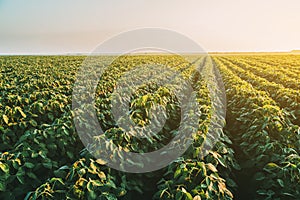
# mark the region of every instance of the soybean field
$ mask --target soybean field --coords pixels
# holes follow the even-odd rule
[[[300,56],[287,54],[239,54],[235,55],[213,54],[211,55],[189,55],[189,62],[178,55],[124,55],[117,58],[101,74],[95,91],[93,108],[108,144],[101,149],[112,149],[113,144],[126,152],[144,153],[156,151],[166,145],[183,130],[192,130],[191,143],[184,153],[162,168],[154,171],[142,173],[129,173],[109,167],[107,159],[118,159],[123,156],[117,151],[113,151],[109,158],[100,159],[92,154],[85,142],[92,140],[101,141],[99,137],[94,135],[98,130],[86,127],[89,122],[81,122],[78,126],[87,128],[89,132],[85,141],[78,134],[76,123],[76,114],[89,108],[83,102],[74,109],[74,99],[73,92],[76,80],[80,77],[79,70],[87,56],[0,56],[0,199],[8,200],[19,199],[33,200],[40,199],[99,199],[103,200],[128,199],[176,199],[180,200],[223,199],[271,199],[300,199]],[[190,84],[197,106],[190,115],[183,115],[180,98],[184,99],[184,93],[177,89],[178,84],[158,84],[154,81],[146,81],[134,90],[126,101],[114,94],[118,82],[128,71],[146,64],[155,65],[158,69],[143,67],[142,74],[150,74],[160,80],[172,73],[157,66],[167,66],[176,73],[175,81],[179,76]],[[156,134],[145,137],[137,137],[129,131],[118,125],[122,119],[116,120],[113,112],[119,108],[112,107],[114,100],[128,107],[128,117],[134,125],[141,128],[150,125],[162,127]],[[214,114],[218,108],[214,106],[214,102],[221,100],[225,101],[224,125],[220,128],[211,129],[211,124],[215,117]],[[185,119],[194,118],[196,122],[193,129],[181,122]],[[211,91],[221,94],[220,87],[224,94],[223,99],[214,98]],[[163,110],[165,120],[162,125],[160,118],[152,113],[159,113]],[[139,164],[129,159],[126,164],[133,167]],[[133,75],[142,80],[149,79],[137,73]],[[103,60],[110,60],[110,56],[101,56]],[[219,89],[212,89],[218,83]]]

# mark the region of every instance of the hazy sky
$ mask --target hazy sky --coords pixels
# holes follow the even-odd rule
[[[144,27],[157,27],[170,29],[183,34],[193,39],[208,51],[271,51],[300,49],[300,0],[294,0],[217,0],[109,0],[0,0],[0,54],[11,53],[55,53],[90,52],[99,44],[110,37],[124,31]]]

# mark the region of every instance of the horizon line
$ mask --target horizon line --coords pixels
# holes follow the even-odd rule
[[[32,56],[51,56],[60,55],[69,56],[67,55],[74,56],[81,56],[100,55],[118,55],[122,53],[112,53],[114,52],[109,53],[105,53],[93,54],[90,52],[75,52],[55,53],[35,53],[19,52],[17,53],[0,53],[0,56],[23,56],[21,55],[27,56],[25,55]],[[295,52],[300,53],[300,50],[295,49],[293,50],[289,50],[291,51],[286,50],[262,51],[264,50],[258,51],[217,51],[199,52],[176,52],[174,53],[183,54],[218,54],[243,53],[291,53]],[[137,54],[135,55],[142,54],[166,54],[168,53],[158,52],[139,52],[141,53],[128,54],[131,55]]]

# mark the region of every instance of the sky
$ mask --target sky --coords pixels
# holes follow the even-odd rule
[[[51,54],[74,53],[89,53],[104,41],[122,32],[145,27],[153,27],[164,28],[178,32],[192,39],[209,52],[222,51],[289,51],[295,49],[300,49],[300,0],[253,0],[249,1],[239,0],[125,0],[0,0],[0,54]]]

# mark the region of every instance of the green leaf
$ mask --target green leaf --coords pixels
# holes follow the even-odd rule
[[[217,159],[219,162],[223,167],[227,167],[226,163],[225,165],[225,160],[221,157],[217,158]]]
[[[35,165],[33,163],[27,162],[23,165],[28,168],[33,168]]]
[[[193,199],[192,195],[188,192],[187,192],[185,188],[182,188],[182,192],[185,194],[186,198],[184,199],[189,200],[193,200]]]
[[[17,178],[21,184],[25,184],[24,176],[22,175],[17,175]]]
[[[49,182],[51,183],[55,183],[58,182],[63,185],[64,185],[64,183],[62,179],[60,178],[58,178],[54,177],[56,178],[51,178]]]
[[[35,192],[28,192],[24,199],[25,200],[30,200],[31,195]],[[35,200],[34,197],[33,200]]]
[[[277,181],[281,187],[284,187],[284,183],[283,180],[279,179],[277,179]]]
[[[33,173],[31,172],[27,172],[26,175],[31,178],[37,180],[38,180],[37,176]]]
[[[14,169],[18,169],[20,165],[19,164],[17,161],[13,160],[12,163],[12,164],[14,168]]]
[[[6,191],[6,185],[4,181],[3,183],[1,179],[0,184],[0,191],[2,192]]]
[[[9,123],[9,119],[5,114],[2,116],[5,123],[8,124]]]
[[[93,185],[91,181],[88,182],[86,187],[89,192],[92,191],[93,191]]]
[[[34,127],[36,127],[38,125],[36,121],[33,119],[32,119],[28,122]]]
[[[263,169],[266,171],[271,173],[272,171],[273,170],[279,168],[279,166],[277,164],[273,163],[268,163]]]
[[[188,192],[185,193],[186,197],[186,200],[193,200],[193,199],[192,195]]]
[[[283,195],[291,197],[296,197],[292,194],[288,193],[283,193]]]
[[[46,163],[42,163],[42,164],[45,168],[52,169],[52,163],[50,162]]]
[[[89,199],[93,200],[97,198],[97,197],[96,193],[92,190],[90,190],[88,194],[89,194],[88,199]]]
[[[179,168],[175,171],[174,176],[174,178],[176,178],[180,175],[181,171],[181,169]]]
[[[60,166],[59,170],[68,170],[69,168],[69,166],[65,165],[61,167]]]
[[[261,190],[257,190],[257,193],[260,195],[266,195],[267,193],[267,191],[262,189]]]
[[[8,173],[9,173],[9,168],[7,164],[0,162],[0,168],[3,172]]]
[[[21,115],[22,117],[26,118],[26,114],[22,111],[21,107],[17,107],[14,109],[17,109]]]

